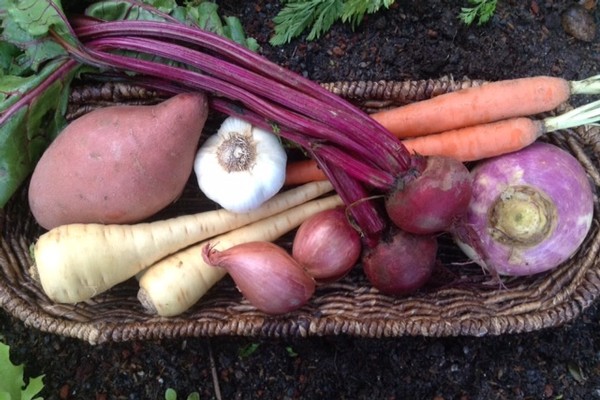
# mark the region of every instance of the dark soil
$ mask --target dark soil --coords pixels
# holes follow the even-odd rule
[[[25,363],[27,376],[45,375],[43,396],[48,399],[161,399],[167,388],[174,388],[181,398],[194,391],[200,392],[200,399],[437,399],[600,399],[600,310],[596,304],[568,325],[529,334],[483,337],[368,339],[343,336],[305,339],[213,338],[116,343],[96,346],[36,331],[0,311],[0,334],[11,347],[14,363]],[[278,49],[267,45],[272,29],[272,19],[280,7],[278,1],[252,2],[220,1],[221,13],[239,16],[249,34],[257,38],[266,57],[316,81],[438,78],[444,75],[495,80],[499,79],[544,74],[580,79],[600,73],[600,34],[591,42],[580,41],[567,34],[561,24],[561,12],[576,2],[563,0],[499,1],[498,10],[489,25],[465,27],[455,17],[465,1],[437,0],[398,0],[391,9],[367,17],[356,31],[339,23],[319,41],[307,42],[302,38]],[[591,10],[598,24],[600,5]]]

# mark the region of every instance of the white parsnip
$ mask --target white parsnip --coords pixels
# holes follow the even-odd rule
[[[52,301],[63,303],[75,303],[86,300],[132,277],[159,260],[185,247],[283,211],[325,194],[333,188],[328,183],[324,185],[304,185],[284,192],[274,197],[252,212],[246,213],[234,213],[222,209],[177,217],[160,221],[128,225],[78,224],[63,225],[53,229],[40,236],[33,248],[34,264],[31,272],[40,282],[44,291]]]
[[[304,220],[321,211],[337,207],[343,204],[339,196],[334,195],[328,197],[311,201],[288,210],[190,247],[174,254],[160,261],[144,271],[140,279],[140,289],[138,293],[138,298],[148,312],[162,316],[175,316],[184,312],[200,300],[208,290],[226,275],[225,269],[208,265],[203,259],[202,250],[205,245],[209,244],[217,250],[223,250],[238,244],[254,241],[274,241],[300,225]]]

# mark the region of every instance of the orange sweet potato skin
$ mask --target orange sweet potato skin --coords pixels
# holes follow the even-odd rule
[[[97,110],[83,116],[69,124],[43,154],[32,175],[28,192],[30,208],[37,222],[46,229],[69,223],[134,223],[149,217],[176,200],[181,193],[193,169],[193,163],[197,147],[208,113],[207,97],[202,93],[185,93],[173,97],[155,106],[114,106]]]

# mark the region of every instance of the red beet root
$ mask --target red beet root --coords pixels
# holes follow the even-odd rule
[[[368,250],[363,257],[363,265],[365,274],[373,286],[383,293],[394,295],[405,295],[413,292],[422,287],[431,277],[436,260],[437,246],[437,241],[434,236],[426,235],[416,235],[397,230],[388,240],[383,240],[375,247]]]
[[[427,157],[425,169],[414,179],[391,193],[386,199],[385,205],[388,215],[395,225],[404,231],[419,234],[429,234],[449,230],[458,217],[462,216],[466,211],[470,201],[472,192],[472,178],[467,168],[460,162],[449,157],[433,156]]]

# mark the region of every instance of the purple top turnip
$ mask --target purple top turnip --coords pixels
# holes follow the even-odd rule
[[[590,228],[593,215],[593,193],[584,169],[572,155],[554,145],[538,142],[522,150],[483,161],[473,168],[473,196],[467,213],[456,228],[455,237],[457,243],[470,258],[487,269],[502,275],[518,276],[535,274],[555,268],[573,255],[585,238]]]

